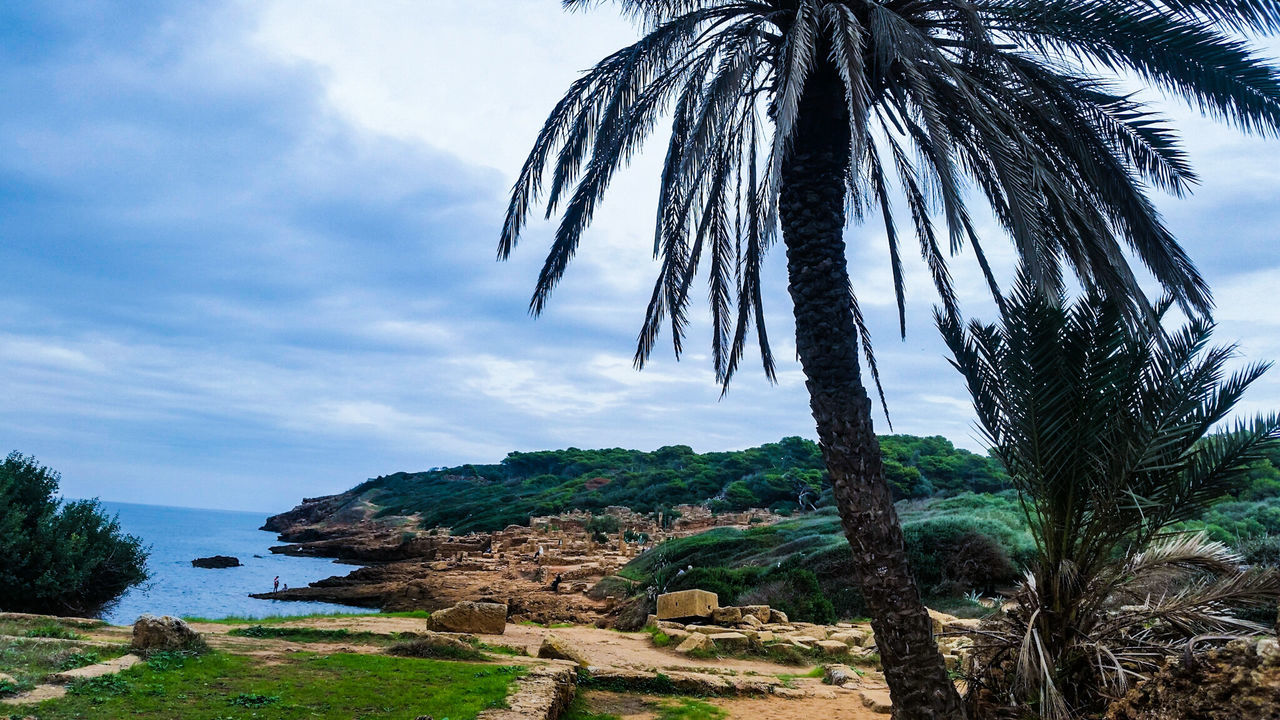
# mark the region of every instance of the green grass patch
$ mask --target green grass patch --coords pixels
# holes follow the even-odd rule
[[[807,672],[799,674],[792,674],[784,673],[776,675],[787,687],[794,687],[794,681],[798,679],[815,679],[824,677],[824,670],[822,666],[816,666]]]
[[[212,618],[197,616],[183,616],[184,620],[190,623],[226,624],[241,625],[267,625],[287,623],[297,621],[315,619],[372,618],[401,618],[424,619],[430,617],[430,612],[422,609],[413,611],[350,613],[316,613],[296,615],[272,615],[260,617],[255,617],[231,615],[219,618]]]
[[[524,671],[516,667],[400,658],[366,654],[338,654],[327,656],[299,652],[278,664],[263,664],[258,658],[216,653],[174,658],[161,670],[142,663],[118,674],[75,684],[67,696],[40,704],[37,713],[41,720],[78,720],[84,718],[130,718],[134,720],[247,720],[255,717],[276,720],[350,720],[354,718],[412,720],[423,715],[454,720],[470,720],[485,708],[502,706],[514,680]]]
[[[483,661],[488,659],[481,650],[475,647],[453,644],[425,638],[419,638],[393,645],[386,651],[390,654],[403,657],[422,658],[445,660],[460,660]]]
[[[726,710],[699,700],[683,698],[676,703],[662,705],[658,712],[657,720],[721,720],[728,715]]]
[[[122,645],[86,647],[76,647],[72,641],[60,642],[45,642],[32,638],[9,637],[0,639],[0,670],[16,679],[7,690],[8,694],[25,691],[42,682],[50,674],[85,666],[123,655],[128,649]]]
[[[25,630],[21,635],[25,637],[62,639],[72,640],[81,639],[84,637],[71,629],[65,626],[55,622],[47,622]]]
[[[598,713],[589,709],[587,700],[579,693],[575,698],[560,720],[621,720],[619,715],[608,713]]]
[[[248,627],[231,629],[227,634],[232,636],[257,638],[283,639],[298,642],[340,642],[384,645],[405,640],[408,636],[401,633],[377,633],[369,631],[352,631],[344,628],[330,629],[290,627],[278,627],[259,625],[253,625]]]
[[[848,665],[875,668],[880,668],[881,664],[881,659],[879,653],[873,653],[863,656],[853,656],[847,659]]]
[[[477,642],[475,645],[478,649],[489,653],[512,656],[522,656],[526,655],[526,649],[514,646],[500,644],[496,645],[482,642]]]
[[[656,626],[645,626],[644,631],[648,633],[651,637],[652,642],[655,647],[666,647],[672,644],[672,638]]]
[[[230,704],[248,708],[260,708],[279,703],[281,698],[272,694],[271,696],[253,693],[242,693],[230,699]]]
[[[727,658],[758,659],[762,658],[781,665],[808,666],[816,662],[831,661],[831,657],[816,649],[807,650],[787,643],[771,643],[760,648],[733,652],[712,648],[692,650],[686,656],[697,659],[720,659]]]
[[[76,631],[85,630],[105,626],[105,622],[96,620],[73,618],[60,618],[45,616],[23,616],[0,614],[0,635],[27,637],[44,637],[74,639],[81,637]]]

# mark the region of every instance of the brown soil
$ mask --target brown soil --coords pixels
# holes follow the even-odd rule
[[[727,710],[726,720],[887,720],[888,716],[874,713],[863,707],[856,691],[836,691],[825,697],[812,697],[793,699],[773,697],[755,698],[714,698],[701,700]],[[587,708],[593,712],[617,715],[622,720],[653,720],[657,718],[660,706],[678,701],[668,698],[597,691],[581,691],[580,695]]]

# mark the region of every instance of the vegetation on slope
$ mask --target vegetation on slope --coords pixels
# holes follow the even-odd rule
[[[552,514],[578,509],[597,512],[611,505],[627,506],[639,512],[668,511],[674,505],[706,503],[713,511],[732,511],[764,506],[785,514],[830,504],[825,471],[817,444],[798,437],[740,451],[697,453],[687,446],[669,446],[650,452],[620,449],[512,452],[500,464],[459,466],[414,473],[398,473],[369,480],[349,492],[381,508],[380,515],[420,515],[422,527],[446,526],[461,532],[495,530],[511,524],[526,524],[530,516]],[[893,435],[881,437],[887,475],[899,499],[972,491],[996,491],[1007,487],[1007,480],[998,464],[987,457],[956,448],[946,438]]]
[[[694,536],[668,541],[631,562],[619,573],[629,584],[607,579],[603,594],[625,594],[627,590],[654,587],[663,592],[697,587],[717,592],[724,604],[766,603],[783,610],[796,619],[820,622],[864,616],[867,610],[852,580],[848,546],[833,507],[826,507],[773,525],[746,529],[719,528]],[[1008,490],[997,493],[967,493],[898,502],[898,507],[913,571],[930,605],[958,614],[982,611],[964,598],[1014,587],[1035,556],[1035,547],[1015,492]],[[1251,565],[1280,566],[1280,452],[1272,450],[1269,458],[1252,463],[1247,481],[1234,493],[1227,494],[1198,519],[1178,525],[1179,530],[1200,531],[1238,550]]]
[[[796,619],[823,622],[866,615],[862,597],[853,584],[850,553],[834,508],[824,509],[772,525],[745,529],[719,528],[694,536],[671,540],[629,563],[618,574],[642,587],[655,586],[659,592],[698,588],[715,591],[724,604],[770,604]],[[926,596],[953,606],[968,592],[988,593],[1017,581],[1021,568],[1035,552],[1020,511],[1011,492],[996,495],[968,493],[952,497],[898,503],[911,564]]]

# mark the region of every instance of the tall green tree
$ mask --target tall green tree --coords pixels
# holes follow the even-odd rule
[[[0,463],[0,610],[46,614],[87,616],[95,614],[119,598],[127,589],[147,579],[146,552],[139,538],[123,533],[116,519],[107,515],[96,500],[62,502],[57,498],[59,474],[14,451]]]
[[[1131,680],[1155,669],[1196,635],[1269,630],[1238,618],[1231,610],[1250,608],[1273,612],[1280,593],[1280,572],[1273,568],[1242,572],[1243,558],[1203,536],[1169,533],[1170,525],[1199,518],[1211,503],[1248,485],[1251,466],[1278,448],[1280,415],[1261,416],[1211,435],[1267,366],[1254,364],[1228,376],[1226,368],[1235,348],[1208,346],[1212,323],[1198,318],[1172,334],[1151,323],[1131,328],[1118,304],[1094,294],[1068,306],[1062,297],[1047,296],[1024,278],[1011,298],[1001,325],[961,327],[953,318],[939,317],[942,333],[971,392],[984,435],[1020,493],[1038,556],[1011,609],[982,633],[990,664],[1004,666],[994,676],[996,690],[1050,720],[1101,714],[1106,697],[1122,696]]]
[[[1149,185],[1180,194],[1196,180],[1170,127],[1101,72],[1135,76],[1249,132],[1274,133],[1280,125],[1280,80],[1242,38],[1280,28],[1278,0],[615,0],[645,30],[641,40],[605,58],[574,82],[548,117],[515,184],[499,247],[501,259],[512,253],[534,203],[562,216],[530,304],[534,315],[545,309],[616,171],[632,158],[664,113],[673,119],[661,180],[654,243],[660,267],[634,356],[642,367],[655,346],[661,324],[669,321],[677,357],[683,346],[690,288],[699,265],[707,265],[714,368],[723,384],[737,371],[753,326],[767,376],[775,372],[765,328],[760,267],[781,226],[800,357],[824,458],[873,622],[898,718],[953,718],[963,714],[905,560],[902,536],[884,476],[859,356],[877,380],[866,327],[846,268],[845,223],[881,214],[902,333],[905,329],[902,241],[892,201],[905,202],[909,226],[947,312],[958,312],[946,260],[967,243],[997,297],[999,293],[971,221],[970,198],[980,198],[1008,234],[1036,284],[1054,291],[1070,272],[1086,287],[1124,300],[1126,314],[1140,317],[1148,306],[1125,257],[1127,248],[1189,312],[1204,313],[1211,305],[1209,290],[1144,193]],[[593,7],[599,0],[564,0],[571,9]]]

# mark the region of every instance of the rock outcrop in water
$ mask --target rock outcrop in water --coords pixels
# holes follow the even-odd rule
[[[238,558],[232,556],[218,555],[193,559],[191,563],[193,567],[211,569],[217,569],[235,567],[239,567],[242,565]]]

